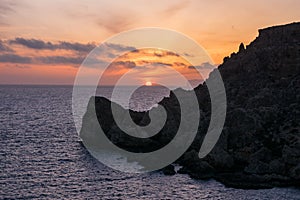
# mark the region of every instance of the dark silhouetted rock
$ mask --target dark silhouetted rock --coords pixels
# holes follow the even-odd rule
[[[300,23],[294,23],[286,25],[277,26],[259,30],[259,36],[246,47],[241,43],[238,52],[224,58],[224,63],[218,67],[223,79],[226,91],[227,101],[227,116],[221,137],[213,150],[204,159],[199,159],[198,153],[210,121],[211,109],[209,93],[205,82],[194,89],[198,99],[201,112],[201,119],[197,135],[192,145],[176,162],[182,166],[178,173],[187,173],[192,177],[201,179],[214,178],[231,187],[244,188],[268,188],[276,186],[283,186],[300,185],[300,87]],[[84,141],[88,138],[94,138],[97,131],[93,129],[96,123],[100,123],[109,139],[120,147],[137,152],[148,152],[162,147],[170,142],[176,133],[180,119],[180,107],[175,96],[171,91],[170,97],[163,99],[159,104],[166,108],[168,116],[166,124],[158,135],[145,139],[132,138],[121,132],[115,124],[110,111],[110,102],[98,96],[95,101],[98,121],[89,116],[88,110],[83,120],[83,127],[80,135]],[[133,120],[140,125],[148,122],[148,112],[136,112],[130,111]],[[169,165],[163,171],[167,174],[172,174],[176,171]],[[184,95],[189,96],[187,90]]]
[[[198,156],[198,152],[197,152],[193,150],[192,151],[185,153],[181,161],[179,162],[183,167],[180,169],[179,169],[178,173],[187,173],[191,175],[192,177],[200,179],[206,179],[213,178],[214,174],[214,169],[208,162],[200,160]]]
[[[239,52],[243,52],[245,49],[245,47],[243,43],[241,43],[239,47]]]
[[[176,168],[172,165],[170,165],[166,166],[166,167],[162,169],[162,172],[166,175],[172,175],[176,174],[175,169]]]

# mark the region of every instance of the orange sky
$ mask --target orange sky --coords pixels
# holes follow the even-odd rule
[[[104,84],[115,85],[116,83],[122,76],[130,71],[129,78],[127,78],[127,84],[136,85],[141,85],[147,82],[160,84],[161,78],[165,79],[169,79],[169,84],[173,86],[175,82],[179,86],[187,84],[183,83],[178,84],[178,75],[174,73],[173,69],[180,73],[186,80],[190,80],[192,86],[196,86],[204,80],[204,78],[202,75],[208,76],[208,74],[215,66],[211,65],[207,62],[199,66],[193,66],[186,60],[181,56],[168,51],[146,48],[148,49],[141,49],[137,51],[133,51],[119,57],[111,64],[109,66],[105,72],[104,71],[103,77],[100,81],[100,84]],[[197,71],[201,66],[201,74]],[[166,83],[168,81],[163,81]]]
[[[241,42],[248,44],[258,35],[257,29],[274,25],[300,21],[300,0],[268,0],[264,1],[254,0],[250,1],[234,0],[223,1],[219,0],[176,0],[172,1],[166,0],[155,1],[137,0],[110,1],[92,0],[82,1],[60,0],[18,0],[12,1],[0,0],[0,84],[72,84],[79,65],[88,53],[95,45],[120,32],[134,28],[147,27],[161,27],[176,30],[192,38],[205,48],[215,63],[220,64],[223,58],[236,50]]]

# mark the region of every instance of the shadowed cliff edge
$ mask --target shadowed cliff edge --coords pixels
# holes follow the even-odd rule
[[[242,188],[267,188],[277,186],[300,186],[300,109],[299,105],[300,99],[300,23],[293,23],[287,25],[277,26],[259,30],[259,35],[253,42],[246,46],[241,44],[237,53],[232,53],[230,57],[225,57],[223,63],[218,67],[224,82],[227,98],[227,116],[222,134],[216,146],[205,158],[199,160],[198,153],[210,121],[210,98],[205,82],[194,89],[198,99],[201,118],[196,138],[190,147],[176,162],[183,167],[177,173],[185,173],[194,178],[201,179],[213,178],[231,187]],[[91,145],[98,142],[96,136],[95,123],[99,123],[106,135],[115,145],[132,152],[149,152],[160,148],[169,143],[176,133],[180,119],[180,108],[177,99],[172,91],[169,97],[163,99],[159,104],[165,107],[167,114],[166,122],[162,130],[155,136],[141,139],[130,136],[120,130],[113,120],[111,109],[111,104],[115,104],[102,97],[92,97],[83,120],[83,124],[80,135],[84,144]],[[149,112],[139,112],[129,111],[134,123],[144,126],[150,122]],[[95,102],[98,121],[94,120],[90,114]],[[171,165],[162,170],[167,174],[176,173]],[[188,91],[177,89],[184,95],[188,96]],[[127,111],[120,106],[115,105],[120,110]]]

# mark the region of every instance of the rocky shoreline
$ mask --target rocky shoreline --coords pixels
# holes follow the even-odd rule
[[[229,57],[224,58],[224,62],[218,67],[224,82],[227,98],[227,116],[222,134],[216,146],[205,158],[199,160],[198,153],[210,121],[210,98],[205,82],[194,89],[198,99],[201,112],[201,119],[196,138],[190,148],[175,162],[182,166],[178,173],[189,174],[192,178],[203,179],[213,178],[230,187],[241,188],[268,188],[280,186],[300,186],[300,52],[300,23],[293,23],[287,25],[277,26],[259,30],[259,36],[246,47],[241,43],[238,53],[234,53]],[[162,130],[156,135],[149,138],[139,139],[125,134],[118,128],[113,119],[110,108],[112,102],[102,97],[91,98],[91,105],[95,99],[96,114],[98,118],[98,122],[91,120],[89,108],[83,119],[83,126],[80,135],[84,143],[93,136],[93,123],[99,123],[107,136],[114,144],[124,149],[135,152],[149,152],[161,148],[172,140],[180,122],[180,108],[175,95],[171,92],[170,97],[163,99],[159,104],[165,107],[168,115],[166,123]],[[130,111],[131,117],[135,123],[142,126],[149,123],[149,112],[138,112]],[[165,174],[170,175],[176,173],[171,165],[162,170]],[[183,94],[189,92],[181,90]]]

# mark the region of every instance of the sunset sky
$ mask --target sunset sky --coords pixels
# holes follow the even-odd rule
[[[300,0],[294,0],[254,0],[250,1],[234,0],[223,1],[219,0],[176,0],[172,1],[166,0],[155,1],[137,0],[108,1],[96,0],[77,1],[65,0],[18,0],[12,1],[0,0],[0,84],[72,84],[79,66],[90,51],[99,44],[108,38],[120,32],[136,28],[147,27],[158,27],[176,30],[192,38],[206,50],[215,64],[220,64],[224,57],[237,50],[241,42],[247,44],[257,37],[258,29],[274,25],[289,23],[300,20]],[[145,49],[119,58],[114,66],[125,68],[131,65],[139,66],[143,64],[152,66],[153,82],[168,73],[167,71],[156,72],[163,65],[174,67],[190,79],[198,79],[191,73],[192,67],[181,58],[165,52],[157,52],[162,54],[158,57],[156,52]],[[137,75],[141,82],[146,82],[150,78],[140,79],[144,74]],[[109,79],[113,72],[107,74],[107,80],[104,84],[110,84]],[[204,62],[202,67],[212,67]]]

